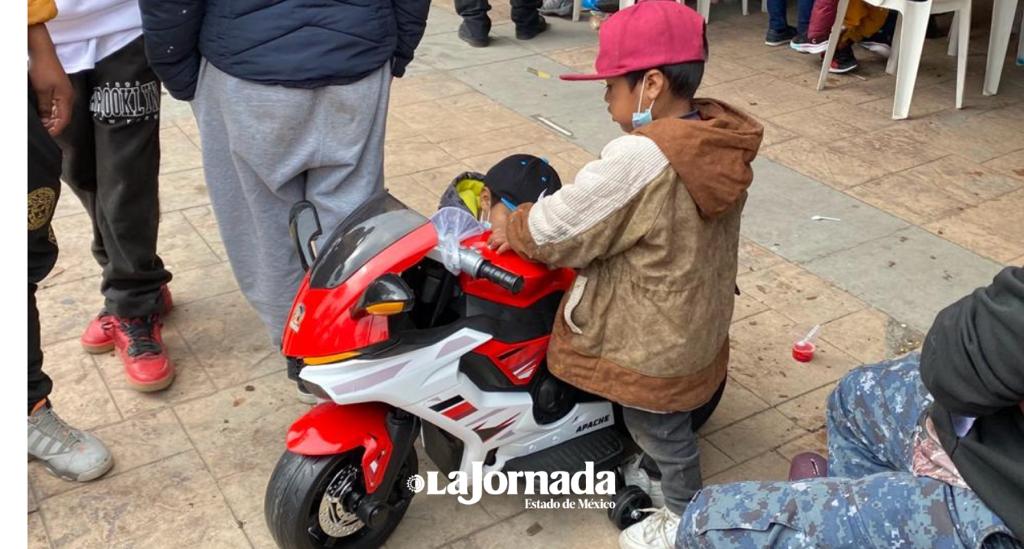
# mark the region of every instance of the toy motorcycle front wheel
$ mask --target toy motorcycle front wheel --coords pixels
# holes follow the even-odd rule
[[[366,549],[381,547],[402,519],[414,495],[408,486],[408,478],[419,471],[415,449],[410,449],[409,454],[398,475],[388,500],[391,510],[381,524],[374,529],[368,526],[348,507],[354,496],[364,496],[364,485],[359,458],[362,450],[331,456],[305,456],[286,451],[281,457],[268,483],[265,499],[265,516],[267,524],[278,546],[284,549],[318,549],[327,547],[341,549]]]

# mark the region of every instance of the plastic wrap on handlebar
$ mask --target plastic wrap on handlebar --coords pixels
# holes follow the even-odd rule
[[[496,266],[489,261],[483,261],[480,266],[476,275],[479,278],[485,279],[498,285],[514,294],[516,294],[521,291],[524,284],[523,277]]]

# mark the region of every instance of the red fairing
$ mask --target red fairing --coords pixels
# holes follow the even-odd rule
[[[571,269],[549,269],[544,265],[524,259],[512,251],[499,255],[485,244],[491,233],[487,232],[482,235],[465,240],[462,244],[476,250],[487,260],[500,267],[524,277],[524,286],[518,294],[514,294],[486,280],[472,278],[464,274],[460,275],[460,285],[466,294],[501,304],[520,308],[530,306],[539,299],[556,291],[567,291],[575,278],[575,272]]]
[[[307,456],[337,455],[361,447],[364,451],[361,463],[367,493],[374,493],[382,481],[394,446],[386,428],[386,416],[389,406],[379,403],[363,403],[344,406],[332,403],[321,403],[297,420],[289,429],[286,441],[287,449],[294,453]]]
[[[529,383],[545,357],[550,337],[544,336],[536,339],[517,343],[506,343],[491,339],[475,349],[474,352],[488,357],[509,380],[515,385],[525,385]]]
[[[389,336],[386,317],[369,315],[356,319],[352,318],[351,310],[366,288],[379,277],[388,273],[399,274],[418,263],[437,244],[437,235],[433,225],[427,223],[389,246],[387,251],[373,258],[342,284],[332,289],[309,288],[309,273],[304,277],[286,324],[282,340],[282,351],[285,356],[298,357],[323,356],[360,349],[387,340]],[[302,314],[295,314],[301,304],[303,308]]]

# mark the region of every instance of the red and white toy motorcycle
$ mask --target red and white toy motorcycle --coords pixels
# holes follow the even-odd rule
[[[485,228],[467,211],[445,207],[429,220],[385,193],[367,202],[332,233],[318,255],[313,243],[321,231],[313,205],[302,201],[292,210],[291,229],[306,275],[297,294],[283,340],[282,352],[299,367],[304,385],[323,402],[293,424],[287,435],[287,447],[268,484],[265,503],[266,520],[275,539],[284,548],[339,547],[379,547],[401,520],[414,494],[408,481],[418,470],[414,441],[420,436],[426,453],[443,473],[502,471],[583,471],[587,462],[597,470],[614,470],[625,458],[632,443],[616,421],[616,405],[557,380],[546,370],[545,355],[557,305],[574,278],[573,270],[552,270],[508,253],[499,256],[487,248]],[[643,517],[636,511],[651,504],[642,489],[619,490],[609,515],[621,528]]]

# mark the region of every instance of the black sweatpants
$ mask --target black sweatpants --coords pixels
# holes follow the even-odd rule
[[[41,400],[48,396],[52,388],[52,380],[42,371],[43,357],[41,346],[39,315],[35,297],[37,286],[49,273],[56,262],[58,250],[51,222],[60,192],[61,151],[42,124],[37,112],[35,95],[29,85],[28,92],[27,210],[28,216],[28,406],[28,412]]]
[[[139,38],[98,62],[94,68],[69,75],[76,92],[71,123],[57,140],[64,154],[63,176],[90,215],[93,231],[92,253],[103,270],[101,287],[107,311],[120,317],[138,317],[160,312],[160,288],[172,278],[156,251],[159,219],[158,174],[160,161],[159,120],[161,84],[146,60],[143,38]]]
[[[454,5],[457,12],[463,19],[473,37],[482,38],[488,36],[491,26],[491,20],[486,13],[491,9],[488,0],[454,0]],[[517,29],[524,30],[534,29],[539,25],[540,17],[538,10],[543,4],[542,0],[511,0],[511,17]]]

